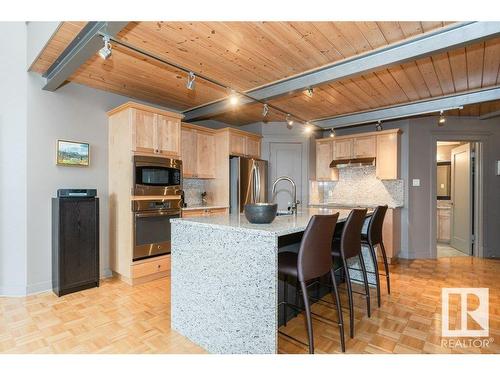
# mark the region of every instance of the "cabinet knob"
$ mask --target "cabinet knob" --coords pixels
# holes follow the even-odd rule
[[[160,263],[157,267],[159,270],[161,267]]]

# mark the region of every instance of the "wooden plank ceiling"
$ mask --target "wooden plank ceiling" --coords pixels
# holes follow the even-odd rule
[[[118,34],[118,38],[158,56],[241,91],[248,90],[399,41],[445,26],[444,22],[132,22]],[[313,119],[360,111],[500,84],[500,37],[364,75],[315,88],[312,98],[300,93],[273,99],[270,103],[286,111],[306,119]],[[197,78],[195,91],[186,90],[186,74],[182,72],[115,45],[111,59],[103,61],[95,55],[70,77],[70,81],[176,109],[184,110],[225,97],[228,91]],[[85,24],[64,22],[31,69],[42,74]],[[251,104],[212,118],[227,123],[239,125],[262,120],[262,104]],[[282,120],[284,115],[271,113],[268,120]],[[478,114],[490,107],[478,105]]]

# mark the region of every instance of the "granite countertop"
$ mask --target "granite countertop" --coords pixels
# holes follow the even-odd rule
[[[347,203],[343,204],[337,203],[312,203],[314,204],[310,204],[307,206],[314,208],[342,208],[346,209],[361,208],[375,208],[379,205],[375,204],[351,204]],[[392,209],[404,207],[401,205],[388,205],[388,208]]]
[[[273,222],[269,224],[250,224],[243,214],[237,215],[230,215],[207,217],[183,218],[175,219],[171,219],[172,223],[180,222],[181,223],[196,226],[209,227],[233,231],[244,232],[249,232],[262,235],[273,236],[281,236],[304,231],[312,215],[321,214],[332,214],[339,212],[339,221],[344,221],[350,213],[350,209],[307,208],[298,212],[297,216],[289,215],[277,216]]]
[[[228,206],[220,205],[198,205],[196,206],[183,207],[182,210],[185,211],[194,210],[207,209],[215,209],[224,208],[228,208]]]

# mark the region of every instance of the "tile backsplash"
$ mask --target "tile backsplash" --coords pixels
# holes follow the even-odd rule
[[[183,188],[185,196],[185,202],[188,207],[197,206],[202,206],[202,199],[201,194],[207,191],[207,181],[200,179],[183,179]],[[207,198],[210,200],[210,196],[208,194]]]
[[[364,166],[360,167],[339,168],[339,181],[310,181],[310,204],[328,204],[352,206],[363,205],[381,205],[386,204],[390,207],[401,207],[404,203],[404,180],[379,180],[376,176],[376,171],[374,166]]]

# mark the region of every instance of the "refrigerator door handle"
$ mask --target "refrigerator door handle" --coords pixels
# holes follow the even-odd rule
[[[257,203],[260,197],[260,176],[259,171],[255,162],[254,161],[252,169],[253,175],[253,202],[251,203]]]

